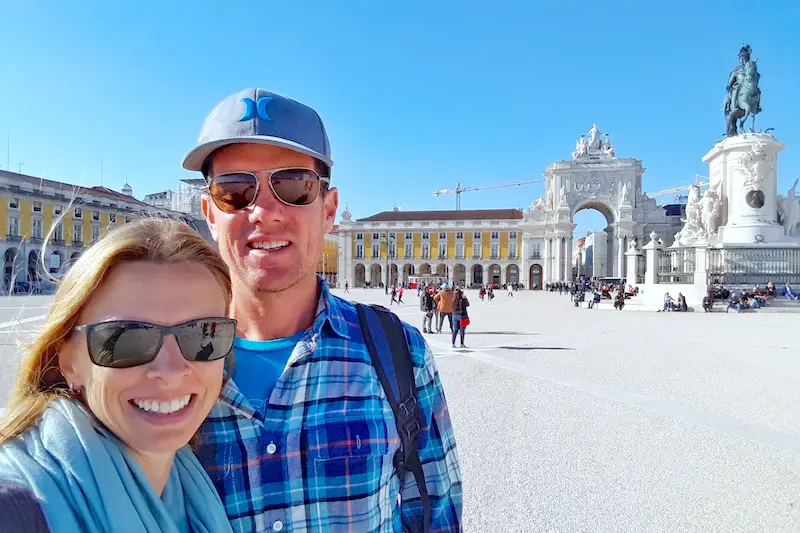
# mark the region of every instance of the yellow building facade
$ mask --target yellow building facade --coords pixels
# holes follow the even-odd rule
[[[539,244],[524,243],[522,230],[523,212],[516,209],[490,209],[486,210],[446,211],[389,211],[354,221],[347,210],[343,213],[339,230],[339,271],[340,285],[346,278],[353,287],[389,285],[407,283],[415,276],[435,275],[459,286],[473,287],[485,284],[518,284],[532,276],[541,278],[541,265],[531,264],[530,276],[523,276],[522,269],[529,269],[528,261],[539,258]],[[530,249],[523,258],[523,247],[527,244]]]
[[[121,193],[105,187],[87,188],[6,171],[0,171],[0,245],[3,255],[3,290],[25,292],[39,289],[61,274],[89,247],[115,227],[136,221],[143,216],[171,214],[133,198],[130,188]]]
[[[339,250],[337,228],[334,228],[333,232],[325,236],[324,248],[317,264],[317,274],[323,277],[329,284],[336,286],[338,279],[338,264]]]

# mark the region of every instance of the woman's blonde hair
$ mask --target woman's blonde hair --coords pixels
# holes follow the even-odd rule
[[[163,218],[149,218],[115,229],[93,246],[73,264],[56,291],[43,325],[37,336],[27,347],[4,420],[0,424],[0,444],[17,436],[37,422],[49,404],[60,396],[68,396],[69,392],[58,364],[58,350],[67,339],[77,324],[80,314],[96,290],[115,266],[127,261],[148,261],[160,264],[171,264],[189,262],[204,265],[213,275],[224,292],[227,309],[231,298],[231,282],[227,266],[207,241],[185,223]]]

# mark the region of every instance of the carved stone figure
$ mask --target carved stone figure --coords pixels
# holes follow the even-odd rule
[[[559,192],[559,199],[560,205],[567,205],[567,201],[565,187],[566,186],[562,185]]]
[[[761,111],[760,102],[761,92],[758,86],[760,75],[757,70],[756,60],[751,60],[751,49],[750,45],[743,45],[739,52],[740,63],[730,74],[727,86],[727,93],[724,106],[724,113],[728,138],[745,132],[744,125],[746,119],[752,116],[751,131],[754,131],[755,116]]]
[[[750,151],[741,156],[738,163],[738,171],[744,175],[745,200],[747,204],[754,209],[759,209],[764,206],[765,200],[764,194],[762,190],[762,186],[765,179],[772,170],[773,166],[772,157],[766,153],[764,143],[758,142],[753,145]]]
[[[786,198],[779,195],[778,200],[778,217],[779,223],[783,226],[785,235],[790,236],[800,236],[800,198],[796,196],[796,188],[800,180],[796,180],[792,187],[788,190]]]
[[[629,193],[628,184],[626,181],[622,186],[620,198],[620,201],[622,205],[626,205],[630,204],[630,200]]]
[[[541,195],[538,199],[533,202],[529,208],[529,212],[532,212],[540,210],[544,207],[544,200],[542,196]]]
[[[700,200],[700,218],[701,224],[707,237],[717,235],[719,213],[721,208],[721,200],[718,189],[721,182],[718,182],[716,187],[708,189]]]
[[[602,150],[604,155],[608,157],[614,158],[615,156],[615,151],[613,146],[609,138],[606,138],[603,142],[603,146]]]
[[[601,150],[602,144],[600,137],[601,133],[595,122],[589,132],[588,150]]]
[[[583,136],[576,143],[576,147],[572,154],[573,160],[586,156],[588,151],[588,146]]]
[[[546,204],[549,208],[553,206],[553,197],[552,188],[548,187],[547,190],[547,195]]]
[[[704,237],[704,232],[701,225],[699,187],[692,186],[689,190],[687,206],[686,207],[686,217],[684,220],[684,225],[680,231],[675,236],[675,243],[685,246],[692,244]]]

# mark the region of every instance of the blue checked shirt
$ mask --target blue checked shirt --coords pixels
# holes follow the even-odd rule
[[[320,297],[314,325],[296,346],[261,415],[230,380],[199,432],[195,451],[221,495],[234,532],[312,532],[401,533],[405,524],[422,521],[422,507],[417,485],[411,472],[400,477],[395,471],[393,458],[401,446],[392,411],[363,341],[356,311],[351,303],[331,295],[325,283],[320,281]],[[405,324],[414,370],[420,410],[425,422],[417,442],[432,506],[431,532],[460,532],[462,499],[461,474],[452,424],[434,359],[419,331]]]

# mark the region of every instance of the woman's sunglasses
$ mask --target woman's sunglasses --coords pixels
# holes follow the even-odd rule
[[[90,359],[95,365],[114,368],[126,368],[147,364],[153,361],[162,347],[165,335],[174,335],[183,357],[188,361],[212,361],[224,358],[231,352],[236,334],[236,320],[228,318],[201,318],[173,326],[164,326],[133,320],[103,322],[92,324],[75,326],[76,331],[85,331]]]
[[[329,183],[329,178],[322,177],[314,170],[303,168],[282,168],[269,170],[269,176],[263,179],[268,180],[270,188],[277,199],[287,205],[292,206],[306,206],[312,204],[318,197],[323,183]],[[214,203],[219,209],[227,213],[232,213],[250,207],[255,201],[259,192],[261,179],[253,173],[247,172],[233,172],[218,175],[209,179],[207,189]]]

